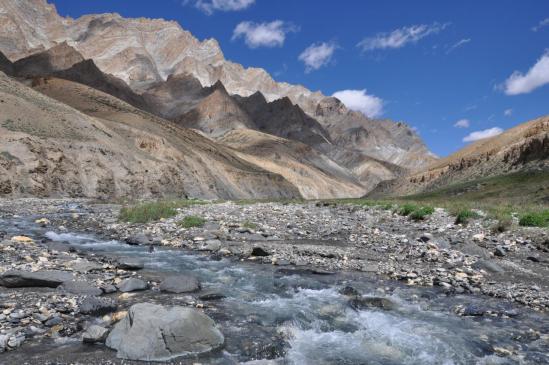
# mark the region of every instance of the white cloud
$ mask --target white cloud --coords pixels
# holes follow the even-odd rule
[[[467,119],[459,119],[454,125],[454,127],[459,128],[469,128],[470,126],[470,121]]]
[[[322,43],[315,43],[311,45],[307,48],[299,55],[298,59],[304,63],[306,67],[306,72],[310,72],[318,69],[326,65],[330,62],[335,51],[338,47],[335,43],[331,42],[324,42]]]
[[[446,54],[449,54],[456,49],[463,46],[468,43],[471,42],[471,39],[467,38],[468,39],[462,39],[453,45],[447,50]]]
[[[473,132],[463,138],[463,142],[471,142],[480,140],[496,136],[502,133],[504,131],[500,128],[498,127],[494,127],[489,129],[478,131]]]
[[[367,94],[366,89],[361,90],[344,90],[333,93],[333,96],[342,101],[349,109],[363,113],[366,116],[370,118],[375,118],[381,116],[383,113],[383,101],[381,98]]]
[[[504,116],[509,117],[513,114],[513,109],[506,109],[504,112]]]
[[[239,23],[234,30],[232,40],[235,40],[242,37],[245,39],[245,43],[251,48],[264,47],[279,47],[283,45],[286,37],[286,33],[298,31],[297,27],[279,20],[272,21],[274,22],[256,23],[248,21]]]
[[[213,14],[216,11],[236,11],[243,10],[249,7],[255,3],[255,0],[185,0],[182,4],[186,5],[190,3],[193,3],[195,7],[199,9],[205,13],[209,15]]]
[[[429,35],[438,33],[446,28],[450,24],[446,23],[444,24],[434,23],[430,25],[415,25],[407,27],[403,27],[395,30],[389,33],[379,33],[372,37],[365,38],[357,44],[357,47],[361,48],[363,52],[379,49],[393,49],[400,48],[409,43],[415,43]]]
[[[546,19],[541,20],[537,25],[531,28],[532,31],[536,32],[547,26],[549,26],[549,18],[544,18]]]
[[[535,65],[530,68],[526,74],[516,71],[505,81],[503,86],[504,92],[508,95],[515,95],[529,93],[542,86],[549,83],[549,51],[546,51],[544,55],[537,61]]]

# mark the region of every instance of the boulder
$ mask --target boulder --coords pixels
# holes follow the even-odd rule
[[[85,343],[91,344],[96,343],[103,343],[106,339],[108,334],[108,330],[106,328],[96,325],[92,325],[83,333],[82,340]]]
[[[160,290],[163,292],[173,293],[177,294],[195,292],[200,290],[201,286],[197,278],[187,275],[177,275],[168,277],[163,280],[160,285]]]
[[[130,245],[147,245],[152,244],[152,239],[148,236],[144,234],[135,234],[137,235],[132,235],[129,237],[125,239],[125,242]]]
[[[111,299],[92,296],[88,296],[81,300],[79,307],[80,313],[89,315],[98,316],[104,315],[113,312],[117,310],[117,306],[116,302]]]
[[[481,259],[481,260],[476,261],[472,266],[474,269],[481,270],[492,273],[503,273],[504,269],[496,263],[494,261]]]
[[[72,273],[61,271],[41,271],[31,272],[15,270],[4,272],[0,277],[0,285],[10,288],[29,287],[45,287],[56,288],[63,283],[67,281],[71,281],[73,277]]]
[[[195,309],[177,306],[169,307],[146,303],[134,304],[130,309],[127,316],[117,323],[107,338],[106,345],[117,351],[117,358],[146,361],[163,361],[185,355],[194,355],[209,352],[222,347],[225,339],[211,318]]]
[[[101,289],[91,285],[89,283],[82,281],[67,281],[58,287],[58,290],[65,292],[79,295],[83,295],[98,296],[103,294],[103,291]]]
[[[350,300],[349,304],[353,309],[357,310],[361,310],[377,308],[385,310],[391,310],[396,308],[396,304],[389,299],[381,297],[357,297]]]
[[[116,263],[117,268],[127,270],[140,270],[144,268],[144,262],[137,258],[133,258],[128,257],[124,258],[119,258],[117,261],[117,265]]]
[[[251,256],[261,257],[270,256],[271,254],[265,249],[261,247],[257,246],[252,249]]]
[[[117,285],[117,287],[120,291],[125,293],[126,292],[139,291],[148,289],[148,284],[144,281],[140,279],[134,278],[130,278],[124,280]]]

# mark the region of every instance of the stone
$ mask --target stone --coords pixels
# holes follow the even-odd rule
[[[205,353],[221,348],[224,343],[224,337],[211,318],[195,309],[177,306],[169,307],[146,303],[132,305],[127,316],[117,323],[107,338],[106,345],[117,351],[117,357],[122,359],[148,361],[164,361],[185,355],[193,355]]]
[[[391,310],[396,308],[396,304],[387,298],[379,297],[357,297],[350,300],[349,304],[353,309],[358,310],[377,308],[385,310]]]
[[[497,246],[494,252],[494,255],[499,257],[503,257],[506,256],[506,252],[504,248],[500,246]]]
[[[480,242],[484,240],[485,239],[485,235],[481,233],[473,235],[472,239],[475,241]]]
[[[482,316],[486,313],[486,309],[478,305],[474,304],[468,304],[463,310],[462,316]]]
[[[211,301],[220,300],[225,298],[227,297],[223,294],[215,292],[208,292],[210,293],[205,293],[200,295],[199,298],[200,300],[205,301]]]
[[[64,282],[72,280],[74,276],[70,273],[61,271],[40,271],[32,272],[14,270],[3,273],[0,277],[0,285],[10,288],[29,287],[45,287],[56,288]]]
[[[117,285],[117,287],[120,291],[124,293],[128,292],[145,290],[148,289],[148,284],[144,281],[140,279],[134,278],[130,278],[124,280]]]
[[[189,275],[176,275],[165,278],[160,284],[160,291],[164,292],[177,294],[194,292],[199,291],[201,287],[200,283],[197,278]]]
[[[83,343],[93,344],[94,343],[103,343],[106,339],[108,335],[109,331],[105,328],[97,325],[92,325],[83,333],[82,338]]]
[[[221,248],[222,244],[220,240],[206,240],[199,246],[198,250],[201,251],[219,251]]]
[[[251,256],[262,257],[270,256],[271,255],[268,251],[261,247],[255,247],[252,249]]]
[[[90,261],[85,259],[78,259],[67,263],[67,267],[71,268],[76,272],[83,273],[87,273],[95,271],[99,271],[103,269],[102,265]]]
[[[109,294],[117,292],[118,289],[114,285],[110,284],[102,284],[100,288],[105,294]]]
[[[356,289],[350,286],[346,286],[340,290],[339,293],[342,295],[351,297],[355,297],[360,295],[359,291]]]
[[[35,223],[41,226],[41,227],[45,227],[49,225],[51,222],[46,218],[43,218],[35,220]]]
[[[30,244],[34,242],[32,238],[25,236],[15,236],[11,238],[12,243],[13,242],[26,244]]]
[[[81,314],[91,315],[95,316],[99,316],[107,314],[113,312],[117,310],[117,306],[116,302],[108,298],[104,298],[89,296],[81,300],[79,304],[79,310]]]
[[[135,234],[137,235],[132,235],[125,239],[125,242],[130,245],[148,245],[152,243],[152,242],[151,238],[144,234]]]
[[[55,316],[51,318],[44,323],[47,327],[51,327],[56,326],[62,323],[62,318],[58,316]]]
[[[117,261],[116,267],[120,269],[127,270],[140,270],[144,268],[144,262],[137,258],[124,257],[126,258],[119,258]]]
[[[419,237],[420,241],[425,242],[427,242],[433,240],[433,235],[430,233],[424,233]]]
[[[83,295],[98,296],[103,294],[103,291],[101,289],[91,285],[89,283],[82,281],[67,281],[58,287],[58,290],[65,292],[79,295]]]

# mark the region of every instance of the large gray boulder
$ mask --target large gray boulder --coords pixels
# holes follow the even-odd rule
[[[144,268],[144,262],[141,260],[137,258],[127,257],[122,257],[124,258],[119,258],[117,261],[117,268],[127,270],[140,270]]]
[[[185,355],[193,355],[208,352],[222,347],[224,343],[224,336],[217,328],[215,322],[206,315],[195,309],[177,306],[169,307],[146,303],[134,304],[130,309],[126,317],[116,324],[106,340],[106,345],[117,351],[117,357],[130,360],[153,361],[163,361]]]
[[[186,275],[177,275],[168,277],[163,280],[160,285],[160,290],[163,292],[173,293],[177,294],[194,292],[199,291],[201,287],[198,279],[192,276]]]
[[[62,271],[41,271],[31,272],[15,270],[4,272],[0,277],[0,285],[10,288],[31,287],[45,287],[56,288],[63,283],[72,280],[73,276],[71,273]]]
[[[82,295],[99,296],[103,294],[103,292],[101,289],[83,281],[69,281],[62,283],[58,288],[60,291],[73,294]]]

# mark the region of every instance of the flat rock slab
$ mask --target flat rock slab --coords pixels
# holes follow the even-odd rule
[[[61,284],[58,288],[58,290],[69,293],[80,295],[85,295],[98,296],[103,294],[103,291],[101,289],[83,281],[68,281]]]
[[[130,278],[124,280],[117,285],[118,289],[122,292],[127,292],[140,291],[148,289],[148,284],[144,281],[140,279],[134,278]]]
[[[160,290],[163,292],[178,294],[183,293],[188,293],[195,292],[201,289],[201,286],[197,278],[189,275],[177,275],[168,277],[163,280],[160,285]]]
[[[65,282],[73,280],[74,277],[72,273],[61,271],[41,271],[31,272],[14,270],[12,271],[7,271],[0,276],[0,285],[10,288],[33,287],[45,287],[56,288]]]
[[[194,355],[209,352],[222,347],[224,343],[224,337],[210,317],[195,309],[177,306],[169,307],[146,303],[134,304],[130,309],[126,317],[117,323],[107,338],[106,345],[117,351],[117,358],[146,361],[164,361],[186,355]]]

